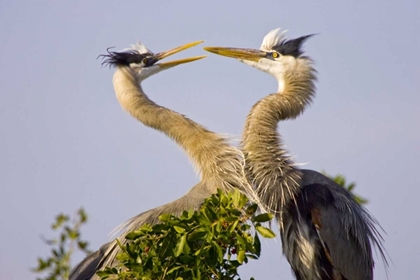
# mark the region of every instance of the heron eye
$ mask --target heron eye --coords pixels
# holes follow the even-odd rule
[[[148,58],[144,58],[142,62],[143,62],[144,65],[147,65],[149,61]]]
[[[272,55],[273,58],[278,58],[280,56],[278,52],[273,52]]]

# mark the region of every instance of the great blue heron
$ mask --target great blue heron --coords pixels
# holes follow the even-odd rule
[[[217,192],[217,188],[227,191],[237,188],[252,198],[256,198],[253,188],[248,182],[245,175],[243,154],[241,150],[229,144],[229,139],[208,130],[197,123],[178,113],[161,106],[150,100],[141,88],[141,82],[152,75],[180,64],[194,61],[206,57],[199,56],[163,63],[155,63],[164,58],[198,44],[203,41],[197,41],[162,53],[154,54],[140,42],[128,49],[118,52],[112,52],[108,50],[108,54],[101,56],[106,59],[103,64],[116,67],[113,83],[117,98],[122,107],[134,117],[145,125],[161,131],[176,142],[179,146],[183,148],[193,163],[200,176],[200,182],[192,188],[182,197],[172,202],[142,213],[130,219],[115,230],[120,233],[119,239],[122,244],[126,244],[125,234],[139,228],[145,223],[154,224],[159,222],[158,217],[164,213],[176,215],[180,215],[183,211],[191,209],[195,210],[199,208],[206,198]],[[108,266],[116,265],[116,256],[121,251],[115,240],[103,245],[99,250],[86,257],[71,273],[69,280],[99,279],[95,272]]]
[[[286,39],[284,33],[279,28],[267,33],[259,50],[251,49],[216,47],[204,47],[207,51],[224,56],[235,58],[246,64],[268,73],[278,80],[278,91],[263,98],[254,105],[248,115],[242,137],[242,147],[246,160],[246,168],[250,181],[254,184],[261,199],[275,214],[278,222],[284,253],[292,268],[297,279],[308,280],[331,279],[364,280],[373,279],[374,261],[372,255],[372,244],[378,248],[385,264],[387,264],[382,243],[383,239],[377,229],[377,222],[364,207],[357,204],[352,194],[325,176],[315,171],[298,169],[284,148],[277,130],[278,121],[297,118],[310,103],[315,93],[316,72],[310,58],[303,55],[302,44],[312,35],[304,36],[290,40]]]

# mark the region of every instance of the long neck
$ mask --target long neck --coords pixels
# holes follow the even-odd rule
[[[236,187],[252,190],[246,179],[244,172],[244,161],[242,151],[228,144],[228,140],[215,133],[208,130],[202,126],[182,115],[159,105],[149,99],[142,89],[129,69],[120,67],[114,75],[113,83],[116,95],[122,107],[127,111],[135,118],[147,126],[159,130],[175,141],[180,147],[184,149],[203,181],[207,182],[212,191],[216,191],[215,186],[226,190],[231,188]]]
[[[246,170],[247,174],[254,186],[256,186],[258,194],[265,205],[277,213],[283,213],[283,206],[287,205],[293,199],[295,194],[299,189],[299,174],[294,167],[293,163],[283,146],[280,135],[277,132],[277,125],[279,121],[288,119],[295,118],[301,114],[307,105],[309,105],[315,93],[315,70],[309,67],[309,71],[304,72],[299,75],[286,75],[279,86],[280,92],[266,96],[255,104],[248,115],[242,137],[242,146],[246,162]]]

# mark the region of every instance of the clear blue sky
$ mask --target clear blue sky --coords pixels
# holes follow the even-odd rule
[[[419,211],[420,106],[419,52],[420,4],[414,1],[132,1],[0,1],[0,216],[0,279],[31,279],[36,277],[28,269],[36,265],[36,257],[48,255],[49,249],[40,241],[39,235],[52,236],[49,226],[58,212],[71,213],[80,206],[85,206],[91,220],[82,232],[94,250],[109,239],[108,234],[113,228],[133,215],[173,200],[183,194],[198,181],[184,153],[169,139],[137,122],[121,109],[114,95],[112,84],[113,71],[102,67],[96,57],[112,45],[121,50],[140,39],[152,50],[157,52],[192,41],[203,39],[206,45],[259,47],[263,37],[269,30],[280,27],[290,30],[289,38],[319,32],[305,44],[306,53],[315,60],[319,76],[317,96],[313,105],[298,120],[281,124],[279,128],[292,154],[308,168],[343,174],[350,180],[357,182],[356,192],[370,200],[368,207],[387,232],[385,245],[392,259],[389,279],[419,279],[420,224]],[[204,60],[167,71],[145,81],[144,89],[154,101],[189,116],[212,130],[240,137],[246,115],[254,102],[277,89],[276,82],[272,77],[231,59],[211,55]],[[281,255],[280,242],[267,241],[264,247],[262,260],[251,263],[244,274],[261,279],[292,279],[288,263]],[[206,53],[200,46],[180,54],[177,58]],[[382,263],[377,262],[376,279],[386,279]]]

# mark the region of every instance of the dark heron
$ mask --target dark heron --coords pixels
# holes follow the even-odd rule
[[[372,255],[372,244],[377,247],[386,265],[387,263],[382,244],[383,240],[377,229],[378,224],[365,208],[357,203],[351,193],[317,171],[298,169],[283,146],[281,139],[277,131],[278,121],[297,118],[311,102],[315,94],[316,73],[311,59],[303,54],[302,45],[312,34],[289,40],[278,28],[268,33],[263,40],[260,49],[252,49],[217,47],[204,47],[208,51],[219,55],[235,58],[248,65],[268,73],[278,80],[278,91],[263,98],[254,105],[248,115],[242,137],[242,147],[246,161],[246,169],[249,179],[255,187],[261,200],[275,215],[278,222],[282,242],[283,252],[290,264],[297,279],[313,280],[328,279],[365,280],[373,279],[374,261]]]

